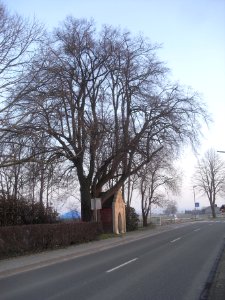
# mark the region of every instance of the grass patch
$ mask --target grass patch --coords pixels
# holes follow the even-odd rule
[[[156,227],[156,225],[152,223],[149,223],[146,227],[142,227],[144,226],[138,228],[139,231],[142,231],[150,229],[155,229]]]
[[[118,237],[120,235],[113,233],[104,233],[100,234],[97,238],[97,240],[103,240],[115,237]]]

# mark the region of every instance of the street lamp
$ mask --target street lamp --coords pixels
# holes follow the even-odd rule
[[[196,186],[193,186],[193,190],[194,200],[195,214],[195,221],[196,219],[196,207],[195,194],[195,190]]]

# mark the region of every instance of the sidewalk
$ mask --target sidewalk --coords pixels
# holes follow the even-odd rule
[[[224,242],[224,247],[220,257],[219,256],[218,264],[213,277],[211,285],[209,289],[209,292],[207,300],[224,300],[225,298],[225,244]]]

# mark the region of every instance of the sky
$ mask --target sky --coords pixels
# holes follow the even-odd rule
[[[103,24],[107,24],[129,30],[134,35],[141,33],[155,43],[163,46],[158,52],[158,57],[170,68],[172,79],[184,85],[189,86],[200,94],[207,107],[213,121],[209,127],[203,126],[203,134],[197,155],[192,152],[191,148],[187,147],[183,150],[181,158],[177,164],[182,168],[183,178],[182,193],[177,199],[179,210],[194,209],[193,186],[192,177],[197,161],[207,149],[212,148],[225,151],[225,0],[107,0],[40,0],[36,1],[24,0],[2,0],[10,12],[19,14],[27,18],[35,18],[45,25],[47,29],[51,30],[56,27],[69,15],[79,18],[93,19],[99,27]],[[200,203],[201,208],[209,205],[207,199],[196,191],[196,201]],[[218,206],[225,203],[225,199],[220,198],[217,202]],[[225,159],[225,154],[220,154],[222,159]]]

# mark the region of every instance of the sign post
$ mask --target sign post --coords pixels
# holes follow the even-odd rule
[[[101,198],[92,198],[91,201],[91,209],[94,210],[94,219],[97,223],[98,221],[98,215],[97,210],[100,210],[102,207],[101,202]]]

